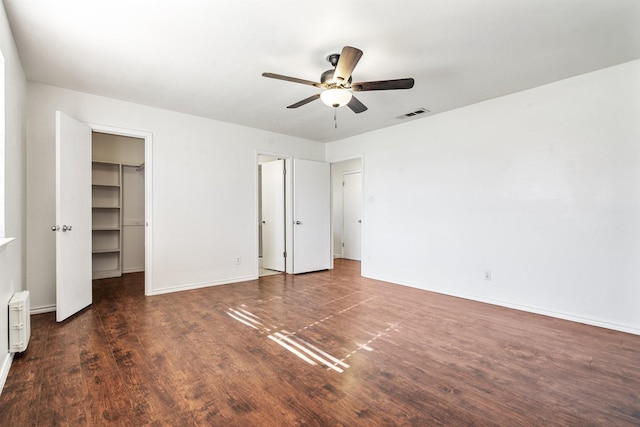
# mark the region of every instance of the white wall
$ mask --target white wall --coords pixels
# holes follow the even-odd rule
[[[0,390],[4,383],[11,361],[11,357],[8,352],[8,319],[7,304],[14,292],[22,290],[24,286],[24,277],[26,269],[25,252],[26,225],[25,220],[25,203],[26,183],[25,154],[26,150],[25,131],[26,80],[7,20],[3,4],[0,8],[0,49],[5,62],[4,100],[4,144],[0,141],[0,149],[4,146],[4,156],[0,155],[0,159],[4,158],[3,164],[0,168],[0,173],[4,170],[4,179],[0,179],[0,184],[4,183],[4,199],[4,203],[0,202],[0,209],[4,204],[4,214],[0,216],[0,221],[4,215],[4,225],[0,227],[7,237],[16,237],[14,241],[0,251]]]
[[[365,206],[363,272],[365,276],[477,300],[485,301],[640,334],[640,60],[329,144],[327,148],[327,161],[364,154]],[[492,281],[483,280],[485,269],[492,271]]]
[[[27,89],[28,103],[28,226],[29,232],[27,258],[30,266],[27,277],[27,286],[32,292],[32,307],[44,310],[53,308],[55,301],[55,268],[54,235],[49,229],[54,220],[54,113],[58,109],[81,121],[115,127],[145,131],[153,133],[153,294],[200,286],[257,278],[257,182],[256,151],[283,153],[312,160],[324,160],[324,145],[314,142],[150,107],[29,82]],[[240,266],[234,263],[239,256]]]

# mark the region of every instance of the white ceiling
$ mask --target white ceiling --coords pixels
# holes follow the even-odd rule
[[[296,0],[263,1],[163,0],[3,0],[28,80],[324,142],[331,141],[404,122],[395,117],[422,107],[430,110],[430,115],[640,58],[640,0],[407,0],[399,1],[353,0],[312,2]],[[314,87],[260,77],[266,71],[317,81],[330,66],[325,59],[329,53],[339,53],[344,44],[357,47],[365,52],[354,72],[354,82],[411,77],[417,82],[412,90],[361,92],[356,95],[370,110],[357,115],[346,108],[337,110],[338,130],[334,129],[333,109],[317,101],[293,110],[284,107],[319,92]]]

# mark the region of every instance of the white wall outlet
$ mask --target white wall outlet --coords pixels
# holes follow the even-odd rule
[[[485,270],[484,275],[484,279],[488,281],[490,281],[492,279],[492,275],[491,270]]]

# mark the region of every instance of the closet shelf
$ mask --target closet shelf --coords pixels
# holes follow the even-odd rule
[[[120,187],[120,184],[108,183],[92,183],[92,186],[95,187]]]
[[[120,251],[120,248],[112,248],[110,249],[101,249],[93,250],[92,252],[93,254],[108,253],[116,253]]]

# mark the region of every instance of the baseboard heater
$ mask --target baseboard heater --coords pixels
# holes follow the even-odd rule
[[[22,291],[14,294],[9,303],[9,353],[18,353],[26,350],[30,336],[30,304],[29,291]]]

